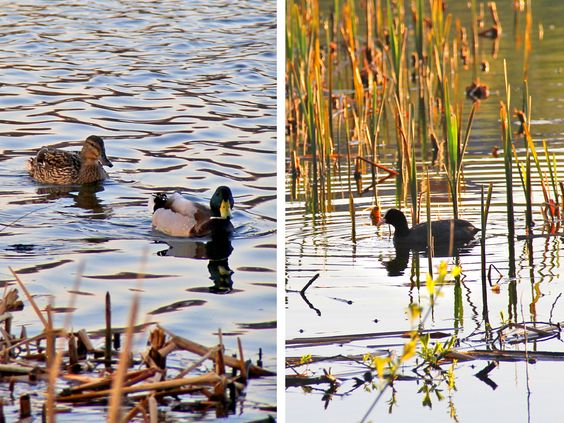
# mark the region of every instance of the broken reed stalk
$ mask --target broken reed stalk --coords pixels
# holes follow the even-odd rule
[[[237,337],[237,343],[239,352],[239,356],[241,364],[241,375],[242,379],[246,382],[247,378],[247,373],[246,364],[244,359],[244,355],[243,351],[242,344],[240,337]]]
[[[223,378],[214,373],[209,373],[205,375],[179,379],[173,379],[157,382],[151,382],[132,386],[122,387],[121,394],[158,390],[173,389],[188,385],[195,386],[213,386]],[[57,397],[57,402],[71,402],[69,403],[88,401],[98,398],[102,398],[110,396],[110,401],[114,396],[115,390],[112,386],[112,389],[88,392]],[[108,421],[110,417],[109,414]]]
[[[158,405],[154,395],[153,394],[148,397],[148,407],[149,411],[150,423],[158,423]]]
[[[24,394],[20,396],[20,420],[23,420],[27,418],[31,417],[31,408],[30,395],[28,394]]]
[[[10,272],[12,273],[27,299],[30,303],[36,314],[40,320],[45,330],[48,328],[48,323],[31,295],[19,277],[11,267],[9,267]]]
[[[182,378],[193,370],[198,367],[209,358],[210,360],[213,355],[214,357],[216,353],[219,348],[219,346],[215,346],[217,347],[213,347],[197,361],[179,373],[174,379],[178,379]]]
[[[124,346],[120,353],[118,365],[112,385],[108,411],[108,422],[112,423],[116,423],[121,420],[121,411],[122,395],[126,392],[124,386],[125,377],[129,366],[129,357],[133,341],[134,329],[139,307],[139,293],[143,279],[142,277],[147,260],[147,251],[145,248],[141,263],[141,269],[137,283],[137,288],[134,293],[128,321],[128,325],[126,329]]]
[[[221,376],[225,374],[224,350],[223,339],[221,328],[219,328],[218,331],[218,342],[219,348],[217,349],[215,363],[215,368],[216,374],[220,375]]]
[[[47,316],[48,327],[46,329],[46,351],[45,349],[47,367],[50,368],[53,363],[55,356],[56,347],[55,343],[56,337],[54,336],[53,329],[52,297],[50,297],[49,303],[46,308]]]
[[[55,423],[55,410],[56,388],[56,384],[59,374],[59,370],[61,366],[63,355],[63,351],[57,352],[49,369],[49,373],[47,389],[46,402],[45,407],[46,411],[47,423]]]
[[[84,391],[91,391],[105,389],[109,389],[115,377],[115,373],[108,376],[83,383],[79,385],[69,388],[69,392],[72,394],[82,393]],[[124,384],[127,386],[135,384],[156,374],[160,370],[155,368],[149,368],[147,369],[137,370],[127,373]]]
[[[111,297],[109,292],[107,290],[105,298],[105,347],[104,351],[105,365],[106,369],[111,369],[112,350],[111,345],[112,347],[111,316]]]
[[[179,336],[160,326],[159,327],[171,337],[171,341],[175,343],[180,348],[198,355],[203,356],[207,354],[211,349],[203,345]],[[249,377],[268,376],[274,376],[276,373],[251,364],[249,368]],[[242,364],[239,359],[236,359],[227,355],[224,358],[225,364],[230,367],[239,369],[241,372]]]

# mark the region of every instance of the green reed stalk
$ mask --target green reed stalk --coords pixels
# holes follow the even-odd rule
[[[455,277],[454,292],[454,328],[457,329],[464,327],[464,311],[463,300],[461,279],[459,274],[459,276]]]
[[[532,180],[531,169],[531,151],[529,148],[529,144],[525,141],[526,156],[525,175],[525,189],[524,189],[526,204],[526,234],[528,235],[532,234],[533,219],[532,216],[532,185],[531,178]]]
[[[557,163],[555,154],[550,155],[548,149],[547,145],[546,140],[542,140],[546,163],[549,173],[549,175],[554,197],[554,199],[557,204],[560,204],[559,197],[558,185],[559,185],[557,170]]]
[[[506,101],[505,103],[501,102],[500,111],[500,115],[502,126],[502,136],[504,155],[504,161],[506,185],[507,220],[508,226],[508,235],[511,240],[514,240],[515,230],[514,222],[515,220],[514,214],[513,193],[512,159],[511,153],[513,144],[512,139],[512,134],[510,117],[508,112],[510,105],[510,86],[508,82],[506,60],[504,60],[504,73],[505,79]]]
[[[463,141],[460,139],[459,122],[460,110],[457,114],[451,105],[448,85],[448,80],[445,76],[443,90],[444,88],[445,112],[445,122],[448,160],[447,163],[447,173],[453,204],[453,210],[454,218],[458,218],[459,214],[459,188],[464,156],[466,151],[470,136],[471,128],[479,102],[474,102],[469,116]]]
[[[411,153],[409,173],[409,183],[410,193],[412,212],[412,217],[413,223],[416,223],[417,219],[419,215],[418,210],[418,185],[416,160],[415,149],[413,140],[415,128],[414,127],[415,123],[412,119],[408,119],[409,124],[408,131],[410,140],[409,145],[411,147],[410,151]],[[413,107],[411,107],[411,111],[410,115],[414,114],[413,113]]]
[[[487,285],[487,275],[486,270],[487,266],[486,259],[486,235],[488,215],[491,202],[493,184],[490,182],[488,189],[487,198],[484,202],[484,187],[481,185],[481,236],[480,240],[481,262],[482,289],[483,309],[483,317],[485,322],[488,323],[489,319],[488,314],[488,303],[487,296],[488,292]]]
[[[525,130],[524,145],[526,154],[525,175],[525,180],[524,191],[526,203],[526,234],[528,235],[532,234],[532,227],[533,223],[532,212],[532,188],[531,177],[532,179],[531,170],[531,152],[534,152],[535,160],[538,166],[539,175],[542,178],[540,166],[538,160],[530,134],[529,122],[531,110],[529,106],[530,104],[530,98],[528,95],[528,85],[526,80],[524,80],[523,101],[523,113],[526,118],[523,124]]]
[[[385,103],[383,99],[380,101],[380,105],[378,108],[378,91],[376,87],[373,87],[372,98],[372,110],[374,111],[378,109],[378,113],[373,113],[372,117],[371,140],[371,158],[373,163],[376,163],[376,149],[378,142],[380,124],[384,106]],[[377,184],[377,169],[375,166],[371,166],[371,170],[373,190],[374,194],[375,205],[378,205]]]
[[[389,34],[391,59],[393,70],[393,74],[397,97],[401,101],[402,97],[401,93],[403,76],[402,67],[402,53],[404,52],[406,35],[405,27],[399,17],[395,19],[392,12],[392,8],[390,0],[386,0],[387,18],[387,22]],[[398,10],[398,15],[401,15],[401,11]]]
[[[428,272],[433,279],[433,264],[432,260],[434,251],[433,245],[434,245],[433,241],[431,219],[431,188],[429,175],[428,168],[426,170],[426,183],[427,187],[426,192],[426,218],[428,223],[427,227],[428,229],[427,233],[428,257]]]
[[[500,117],[502,133],[502,138],[504,153],[504,162],[506,181],[506,205],[508,236],[509,270],[509,277],[514,278],[516,274],[515,257],[515,221],[513,197],[512,157],[511,152],[513,148],[511,122],[508,111],[510,107],[510,84],[508,83],[506,59],[504,62],[504,72],[506,96],[506,103],[500,101]],[[516,308],[516,288],[513,280],[509,289],[511,301],[515,300],[513,304]]]
[[[447,162],[447,172],[452,199],[454,218],[458,218],[458,185],[456,177],[456,172],[458,165],[459,142],[458,137],[458,120],[450,102],[450,98],[448,84],[448,80],[445,75],[443,88],[445,109],[444,116],[446,132],[446,142],[448,159]]]
[[[336,22],[340,21],[339,20],[338,17],[340,16],[341,6],[341,1],[339,0],[333,0],[333,20],[337,18]],[[337,32],[335,24],[335,21],[333,21],[333,28],[332,29],[333,34],[332,36],[334,40]]]
[[[428,65],[423,62],[425,44],[424,21],[424,0],[417,0],[415,13],[415,42],[418,62],[417,65],[418,107],[418,135],[422,148],[422,155],[425,160],[427,153],[427,144],[428,136],[427,117],[428,103],[426,100],[426,85],[429,72],[426,72]]]
[[[416,50],[420,61],[423,57],[424,43],[424,0],[416,0],[415,33],[415,40]]]
[[[355,219],[354,200],[352,188],[351,173],[352,175],[352,164],[350,148],[350,141],[349,137],[350,131],[348,113],[348,106],[346,100],[343,107],[344,109],[344,117],[346,134],[347,134],[345,141],[347,148],[347,168],[348,184],[349,206],[349,211],[351,218],[351,238],[354,243],[356,243],[356,224]]]

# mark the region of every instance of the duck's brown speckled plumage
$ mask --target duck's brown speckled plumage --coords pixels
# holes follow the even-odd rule
[[[42,147],[34,158],[29,159],[27,166],[28,171],[32,178],[42,183],[57,184],[82,184],[95,182],[107,178],[107,174],[102,165],[113,166],[106,156],[103,140],[97,136],[89,136],[85,141],[81,152],[71,152],[50,147]]]

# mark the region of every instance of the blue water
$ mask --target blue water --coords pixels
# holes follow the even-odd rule
[[[150,275],[141,284],[139,321],[153,321],[182,336],[211,347],[217,342],[217,330],[222,329],[228,353],[236,352],[236,336],[241,337],[246,356],[256,362],[261,347],[266,368],[275,369],[276,330],[270,322],[265,329],[254,329],[251,324],[276,321],[275,255],[276,117],[275,1],[204,2],[168,1],[117,2],[91,1],[83,4],[67,1],[47,2],[37,1],[1,2],[0,88],[0,283],[14,283],[9,266],[19,273],[41,308],[51,301],[57,306],[68,305],[79,267],[84,266],[72,320],[73,329],[99,330],[104,326],[103,313],[105,291],[111,292],[114,327],[125,327],[138,271]],[[179,190],[189,198],[207,203],[218,185],[230,185],[235,198],[234,224],[236,229],[227,263],[233,272],[231,289],[215,290],[204,242],[170,239],[152,231],[147,202],[152,193]],[[24,170],[25,161],[45,144],[76,151],[91,133],[104,138],[108,157],[113,163],[108,180],[96,187],[59,187],[34,183]],[[245,419],[263,415],[260,404],[275,404],[275,380],[251,382],[239,411]],[[16,325],[27,324],[30,335],[42,329],[27,302],[25,310],[15,314]],[[151,315],[147,313],[178,302],[195,300],[197,305]],[[136,336],[137,351],[143,350],[147,333]],[[103,409],[84,413],[99,419]],[[61,417],[73,420],[75,413]],[[214,412],[202,418],[215,419]],[[55,322],[62,325],[63,315]]]

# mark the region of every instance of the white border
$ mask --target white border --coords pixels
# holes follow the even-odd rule
[[[285,14],[285,0],[277,0],[277,256],[277,376],[277,422],[286,422],[285,383],[285,336],[286,330],[285,299],[285,180]]]

